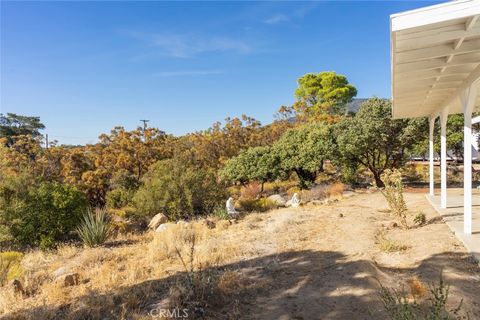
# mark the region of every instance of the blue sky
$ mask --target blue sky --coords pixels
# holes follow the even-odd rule
[[[228,116],[250,115],[265,123],[271,122],[278,106],[292,104],[297,78],[306,73],[332,70],[345,75],[358,88],[358,97],[390,97],[389,30],[389,14],[438,3],[422,1],[348,2],[71,2],[7,2],[1,1],[1,111],[40,116],[50,137],[63,143],[78,144],[95,142],[97,136],[117,125],[132,129],[141,124],[139,119],[151,119],[151,125],[176,135],[208,128],[214,121],[221,121]]]

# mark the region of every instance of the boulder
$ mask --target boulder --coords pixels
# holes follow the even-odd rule
[[[69,273],[69,270],[65,267],[61,267],[57,269],[56,269],[53,274],[53,275],[55,278],[59,278],[59,277],[64,275],[65,274]]]
[[[300,206],[301,201],[299,197],[298,193],[294,193],[291,199],[286,202],[286,206],[296,208]]]
[[[67,273],[69,274],[65,274],[57,278],[58,283],[62,286],[65,287],[78,285],[80,282],[80,275],[77,273]]]
[[[155,230],[155,232],[161,233],[162,232],[166,230],[170,226],[175,224],[172,223],[162,223],[164,224],[160,224]]]
[[[168,218],[162,213],[158,213],[152,218],[148,226],[151,229],[155,230],[162,224],[166,223],[168,220]]]
[[[15,295],[19,294],[24,295],[25,293],[23,287],[21,283],[18,279],[15,279],[10,282],[10,286],[11,286]]]
[[[277,206],[281,207],[285,207],[286,205],[286,201],[282,196],[278,194],[276,194],[269,196],[268,199],[269,200],[276,204]]]
[[[207,226],[208,229],[214,229],[216,226],[215,222],[208,219],[205,219],[203,223]]]
[[[229,216],[234,218],[238,216],[238,213],[235,208],[234,203],[234,199],[231,197],[230,196],[226,202],[226,209]]]

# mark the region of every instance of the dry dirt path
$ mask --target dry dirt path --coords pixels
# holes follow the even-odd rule
[[[451,286],[450,302],[452,307],[464,300],[464,312],[469,314],[470,318],[480,318],[480,278],[479,269],[444,223],[438,220],[436,212],[431,208],[422,194],[407,194],[408,205],[412,215],[423,211],[429,221],[427,225],[409,230],[389,227],[394,221],[381,194],[369,194],[359,194],[330,205],[278,210],[267,214],[247,217],[245,223],[251,223],[253,232],[244,235],[244,242],[257,249],[258,259],[250,259],[243,271],[251,278],[260,279],[266,283],[265,288],[253,294],[252,302],[241,309],[242,318],[251,319],[386,319],[378,295],[378,280],[387,286],[409,290],[408,281],[417,278],[426,285],[437,280],[442,267],[445,279]],[[379,230],[383,232],[383,237],[396,244],[403,246],[407,249],[397,252],[383,252],[378,239]]]

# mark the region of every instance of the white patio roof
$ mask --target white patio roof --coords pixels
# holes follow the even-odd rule
[[[459,0],[396,14],[390,16],[393,118],[405,118],[429,116],[435,116],[448,105],[448,113],[462,113],[462,107],[458,96],[474,82],[478,86],[480,75],[480,0]],[[474,112],[480,110],[480,95],[476,97]]]

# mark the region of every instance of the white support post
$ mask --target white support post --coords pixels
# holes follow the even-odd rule
[[[434,131],[435,117],[431,116],[429,120],[429,186],[430,186],[429,190],[429,194],[434,197],[434,146],[433,135]]]
[[[448,106],[442,110],[440,115],[441,131],[441,208],[447,208],[447,167],[446,132],[446,127],[448,116]]]
[[[471,118],[476,96],[476,87],[472,83],[460,96],[460,98],[464,115],[464,191],[464,233],[468,234],[472,234],[472,149]]]

